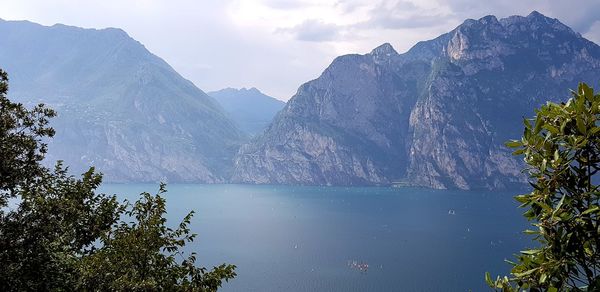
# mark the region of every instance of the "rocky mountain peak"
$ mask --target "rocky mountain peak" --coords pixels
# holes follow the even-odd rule
[[[526,17],[529,18],[547,18],[546,16],[536,10],[534,10]]]
[[[63,159],[74,174],[82,173],[92,165],[105,174],[106,181],[119,182],[133,181],[142,182],[166,181],[193,182],[220,182],[229,176],[230,166],[228,162],[245,136],[219,105],[191,82],[180,75],[166,62],[146,49],[142,44],[128,36],[126,32],[117,28],[89,29],[60,24],[46,26],[24,21],[0,21],[0,65],[10,74],[11,82],[10,98],[25,104],[35,104],[42,102],[57,110],[58,116],[51,124],[58,132],[50,142],[46,163],[52,165],[56,159]]]
[[[252,88],[242,88],[246,91],[250,93],[257,94],[262,94],[262,92],[255,87],[250,87]]]
[[[485,25],[496,25],[500,24],[497,18],[493,15],[488,15],[479,19],[479,22]]]
[[[508,30],[513,32],[520,31],[539,31],[551,33],[552,32],[560,32],[567,33],[574,36],[580,37],[579,34],[574,32],[571,28],[554,18],[548,17],[537,11],[532,11],[527,17],[519,16],[512,16],[499,20],[502,25]]]
[[[273,118],[285,105],[285,103],[263,93],[258,89],[254,87],[248,88],[245,87],[240,89],[232,88],[227,88],[216,91],[208,92],[208,95],[214,98],[232,118],[243,131],[251,137],[263,131],[268,125]]]
[[[584,48],[588,50],[594,50],[585,39],[558,20],[547,17],[536,11],[534,11],[527,16],[513,16],[499,20],[493,16],[486,16],[478,20],[467,20],[450,32],[447,44],[443,50],[446,56],[459,65],[467,75],[471,75],[483,69],[503,68],[506,64],[501,60],[501,56],[535,54],[541,56],[541,59],[549,62],[553,59],[566,57],[569,53],[580,51]],[[550,47],[559,48],[559,50],[549,50]]]
[[[533,10],[530,14],[525,17],[528,19],[538,21],[545,21],[554,20],[554,19],[547,17],[541,13],[535,10]]]
[[[385,44],[364,55],[348,55],[336,58],[318,79],[305,83],[264,133],[240,149],[235,159],[233,182],[280,184],[360,185],[398,183],[436,188],[493,189],[509,188],[521,185],[526,179],[519,171],[523,164],[503,146],[504,141],[522,136],[522,117],[532,115],[534,108],[548,101],[561,101],[568,96],[567,88],[573,88],[578,82],[597,83],[600,70],[600,47],[582,38],[557,20],[533,12],[528,16],[514,16],[502,19],[491,16],[467,20],[455,29],[432,40],[420,42],[404,54],[397,54],[390,44]]]
[[[370,52],[371,55],[378,56],[385,56],[396,55],[398,54],[396,50],[392,47],[392,45],[388,43],[385,43],[377,47]]]
[[[454,30],[450,33],[459,34],[466,34],[474,38],[478,34],[491,31],[502,34],[506,36],[520,32],[545,31],[543,32],[550,33],[560,31],[564,32],[566,31],[576,35],[569,27],[562,23],[557,19],[548,17],[537,11],[533,11],[526,17],[514,15],[506,18],[498,19],[492,15],[484,16],[478,20],[468,19],[466,20]]]

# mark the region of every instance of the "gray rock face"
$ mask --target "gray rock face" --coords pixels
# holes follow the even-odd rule
[[[342,185],[387,184],[398,181],[405,184],[435,188],[486,189],[501,189],[522,185],[527,179],[519,172],[523,165],[519,158],[512,157],[503,144],[506,140],[520,137],[522,133],[522,117],[532,117],[534,108],[549,100],[560,101],[569,97],[568,88],[575,88],[580,81],[596,84],[600,81],[600,47],[585,39],[558,21],[534,12],[527,17],[515,16],[499,20],[492,16],[466,21],[454,30],[435,39],[419,43],[406,53],[399,54],[387,43],[364,55],[348,55],[336,58],[320,77],[301,86],[296,94],[276,117],[263,135],[242,146],[235,159],[233,181],[247,183]]]
[[[119,29],[94,30],[58,25],[48,27],[28,22],[0,21],[0,66],[10,74],[10,98],[28,104],[47,103],[60,114],[51,123],[58,133],[49,144],[48,165],[61,158],[73,173],[81,173],[92,165],[105,174],[105,181],[122,182],[131,181],[142,182],[167,181],[192,182],[222,182],[230,176],[232,158],[245,137],[214,100],[177,73],[166,63]]]

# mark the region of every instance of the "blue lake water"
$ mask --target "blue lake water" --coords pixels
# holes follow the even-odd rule
[[[533,244],[522,232],[528,225],[512,197],[519,192],[480,192],[444,191],[413,188],[394,188],[372,187],[365,188],[170,184],[166,195],[169,222],[174,225],[190,210],[197,211],[190,227],[199,237],[187,247],[198,252],[199,265],[212,266],[225,262],[237,265],[238,277],[223,286],[223,291],[488,291],[484,281],[484,273],[488,271],[495,275],[508,273],[510,267],[503,259],[513,259],[513,254]],[[104,184],[101,191],[133,200],[144,190],[154,194],[158,188],[157,184]],[[355,262],[368,264],[368,270],[363,271],[351,264]]]

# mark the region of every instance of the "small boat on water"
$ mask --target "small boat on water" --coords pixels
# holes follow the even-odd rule
[[[359,270],[361,272],[367,272],[369,267],[369,264],[365,262],[360,262],[355,260],[353,261],[348,261],[348,265],[350,268]]]
[[[455,215],[455,210],[451,209],[448,211],[449,216],[450,215]]]

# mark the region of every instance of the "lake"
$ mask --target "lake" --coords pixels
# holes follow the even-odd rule
[[[530,239],[521,233],[528,225],[512,197],[520,192],[476,192],[380,187],[324,187],[170,184],[166,195],[169,222],[175,226],[190,209],[197,212],[192,221],[191,228],[199,236],[187,248],[197,251],[200,265],[211,267],[224,262],[237,265],[238,277],[223,286],[222,291],[489,291],[484,281],[484,274],[487,270],[494,276],[508,274],[510,267],[503,259],[513,259],[513,254],[532,245]],[[133,200],[143,191],[156,193],[158,184],[103,184],[101,191]]]

